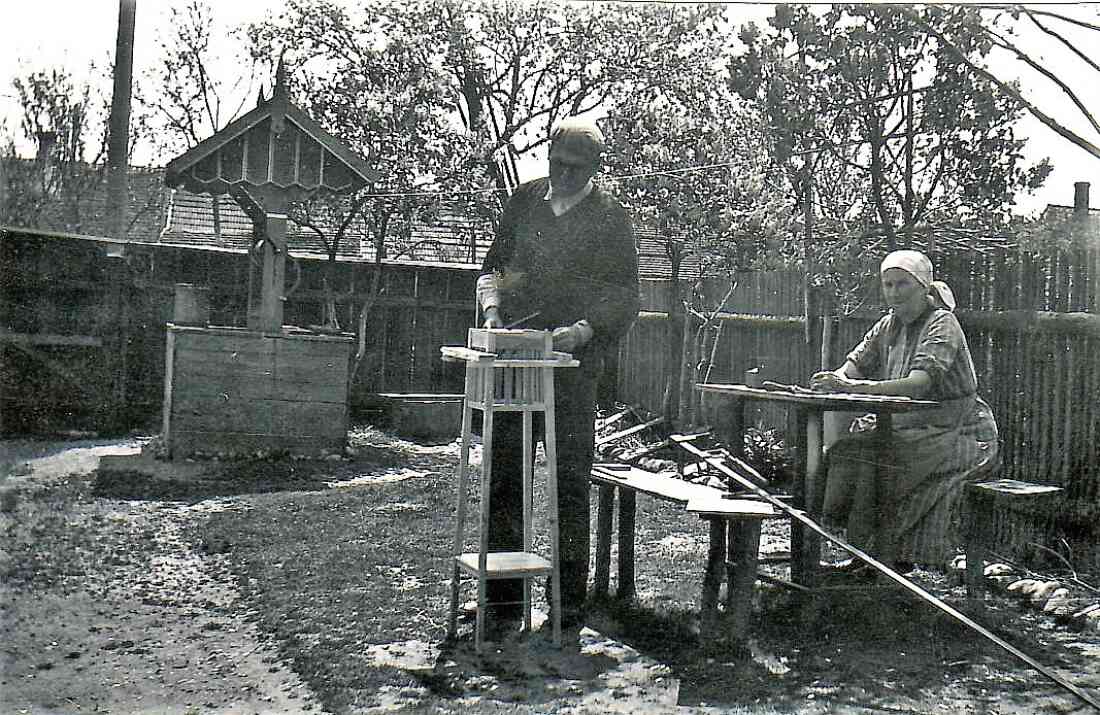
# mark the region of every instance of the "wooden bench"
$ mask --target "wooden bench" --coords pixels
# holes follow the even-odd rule
[[[701,603],[702,631],[711,638],[718,633],[711,627],[717,615],[718,594],[723,577],[728,578],[727,611],[730,615],[730,634],[742,638],[751,605],[751,591],[756,579],[761,519],[779,515],[770,504],[750,497],[737,497],[724,490],[646,471],[629,465],[617,464],[595,464],[590,479],[599,487],[594,593],[595,597],[607,597],[609,592],[612,515],[616,491],[619,498],[618,543],[619,547],[617,599],[628,600],[635,598],[634,546],[636,497],[639,493],[679,505],[709,522],[709,544]]]
[[[763,519],[781,516],[772,505],[764,501],[744,498],[730,498],[731,494],[726,493],[719,497],[696,498],[688,502],[686,510],[708,520],[710,527],[710,538],[700,611],[701,617],[701,633],[717,635],[717,604],[723,570],[727,580],[726,612],[727,616],[727,635],[734,639],[745,638],[751,609],[753,589],[758,576],[758,568],[761,526]]]
[[[963,536],[966,564],[965,579],[968,593],[972,596],[981,596],[984,592],[984,566],[987,555],[991,555],[993,546],[1001,542],[1004,536],[997,527],[997,512],[1006,508],[1018,513],[1028,513],[1032,519],[1035,514],[1045,514],[1053,499],[1064,491],[1062,487],[1005,479],[966,484],[964,496],[964,513]]]

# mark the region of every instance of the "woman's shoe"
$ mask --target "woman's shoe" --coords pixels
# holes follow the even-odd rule
[[[916,566],[913,562],[903,561],[895,561],[892,565],[894,571],[902,575],[908,574],[915,570]]]

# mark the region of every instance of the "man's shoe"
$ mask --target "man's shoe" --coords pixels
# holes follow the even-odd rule
[[[512,639],[520,634],[522,621],[520,618],[500,617],[495,617],[490,613],[485,625],[485,640],[500,643]]]
[[[563,630],[569,629],[578,630],[585,625],[586,617],[586,612],[582,609],[577,609],[565,608],[562,613],[561,626]],[[551,608],[546,623],[546,627],[552,627],[554,614]]]

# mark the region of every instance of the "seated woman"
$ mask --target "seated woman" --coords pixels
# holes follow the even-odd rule
[[[880,560],[906,570],[912,562],[943,566],[954,556],[962,485],[976,478],[999,458],[998,432],[990,407],[977,394],[976,376],[967,341],[954,314],[955,300],[946,284],[933,280],[931,261],[919,251],[905,250],[889,253],[880,266],[881,285],[890,312],[872,327],[838,370],[814,374],[810,386],[821,391],[907,396],[941,402],[937,409],[894,414],[890,451],[882,451],[867,416],[852,423],[852,435],[835,443],[826,454],[825,520],[847,528],[852,544],[870,549]]]

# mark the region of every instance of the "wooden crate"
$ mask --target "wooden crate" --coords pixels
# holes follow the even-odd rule
[[[446,442],[457,438],[461,433],[463,398],[463,394],[432,394],[384,393],[379,396],[385,399],[390,423],[394,430],[400,435],[431,442]]]
[[[552,339],[549,331],[534,330],[488,329],[470,328],[468,335],[468,347],[472,349],[496,354],[503,359],[538,359],[548,357],[552,351]]]
[[[163,435],[167,449],[174,458],[199,452],[240,455],[262,450],[286,450],[294,454],[313,455],[342,451],[346,445],[348,424],[348,368],[353,339],[350,335],[323,335],[305,331],[286,330],[278,335],[228,327],[192,327],[169,324],[167,334],[165,394],[163,413]]]

